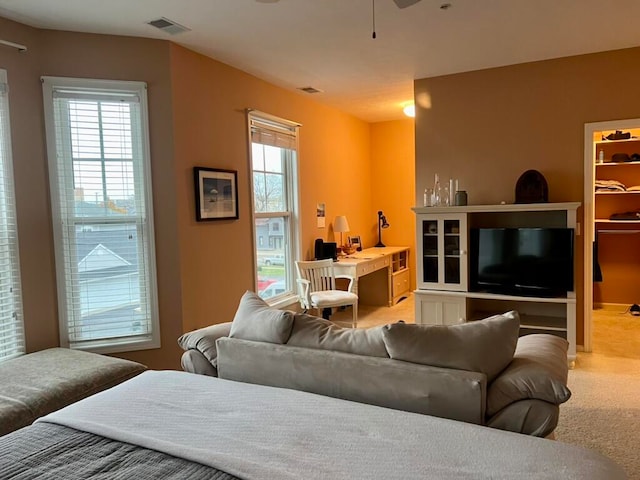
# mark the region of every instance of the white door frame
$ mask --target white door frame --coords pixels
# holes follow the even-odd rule
[[[594,207],[595,160],[596,156],[594,140],[594,133],[601,131],[606,131],[636,129],[640,127],[640,119],[621,120],[586,123],[584,129],[584,220],[583,233],[584,245],[583,312],[584,352],[592,352],[592,321],[593,299],[593,243],[595,238]]]

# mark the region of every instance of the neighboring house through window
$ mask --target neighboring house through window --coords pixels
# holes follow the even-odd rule
[[[0,69],[0,361],[15,357],[25,352],[25,344],[22,311],[22,305],[15,202],[10,128],[9,117],[9,106],[7,76],[6,70]]]
[[[299,124],[250,110],[249,117],[253,193],[254,233],[256,252],[256,282],[259,295],[273,303],[296,296],[294,261],[299,251],[297,216],[297,152]]]
[[[160,337],[157,302],[146,89],[145,83],[43,77],[43,83],[51,197],[56,255],[61,344],[65,346],[109,352],[160,347]]]

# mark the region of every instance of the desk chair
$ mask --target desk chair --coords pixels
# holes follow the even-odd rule
[[[315,261],[296,261],[297,279],[300,303],[305,312],[312,308],[322,311],[322,317],[328,319],[333,307],[352,306],[352,327],[357,328],[357,314],[358,296],[352,292],[355,281],[354,277],[346,275],[335,276],[332,259]],[[341,278],[350,279],[347,291],[336,289],[335,278]]]

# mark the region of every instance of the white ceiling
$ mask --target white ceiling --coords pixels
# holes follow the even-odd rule
[[[372,122],[402,118],[401,106],[412,100],[413,79],[429,77],[518,63],[636,46],[640,46],[640,0],[425,0],[401,10],[390,0],[375,0],[376,39],[372,39],[372,0],[182,0],[0,0],[0,16],[42,28],[167,39],[247,72],[286,89],[310,86],[323,90],[311,98]],[[147,22],[162,17],[166,17],[192,30],[173,36],[149,26]],[[439,7],[447,1],[452,7],[444,10]]]

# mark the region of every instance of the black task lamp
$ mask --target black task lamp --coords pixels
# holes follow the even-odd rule
[[[378,243],[374,246],[377,247],[384,247],[386,246],[382,243],[381,236],[381,229],[388,228],[390,225],[387,221],[385,216],[384,216],[382,211],[378,211]]]

